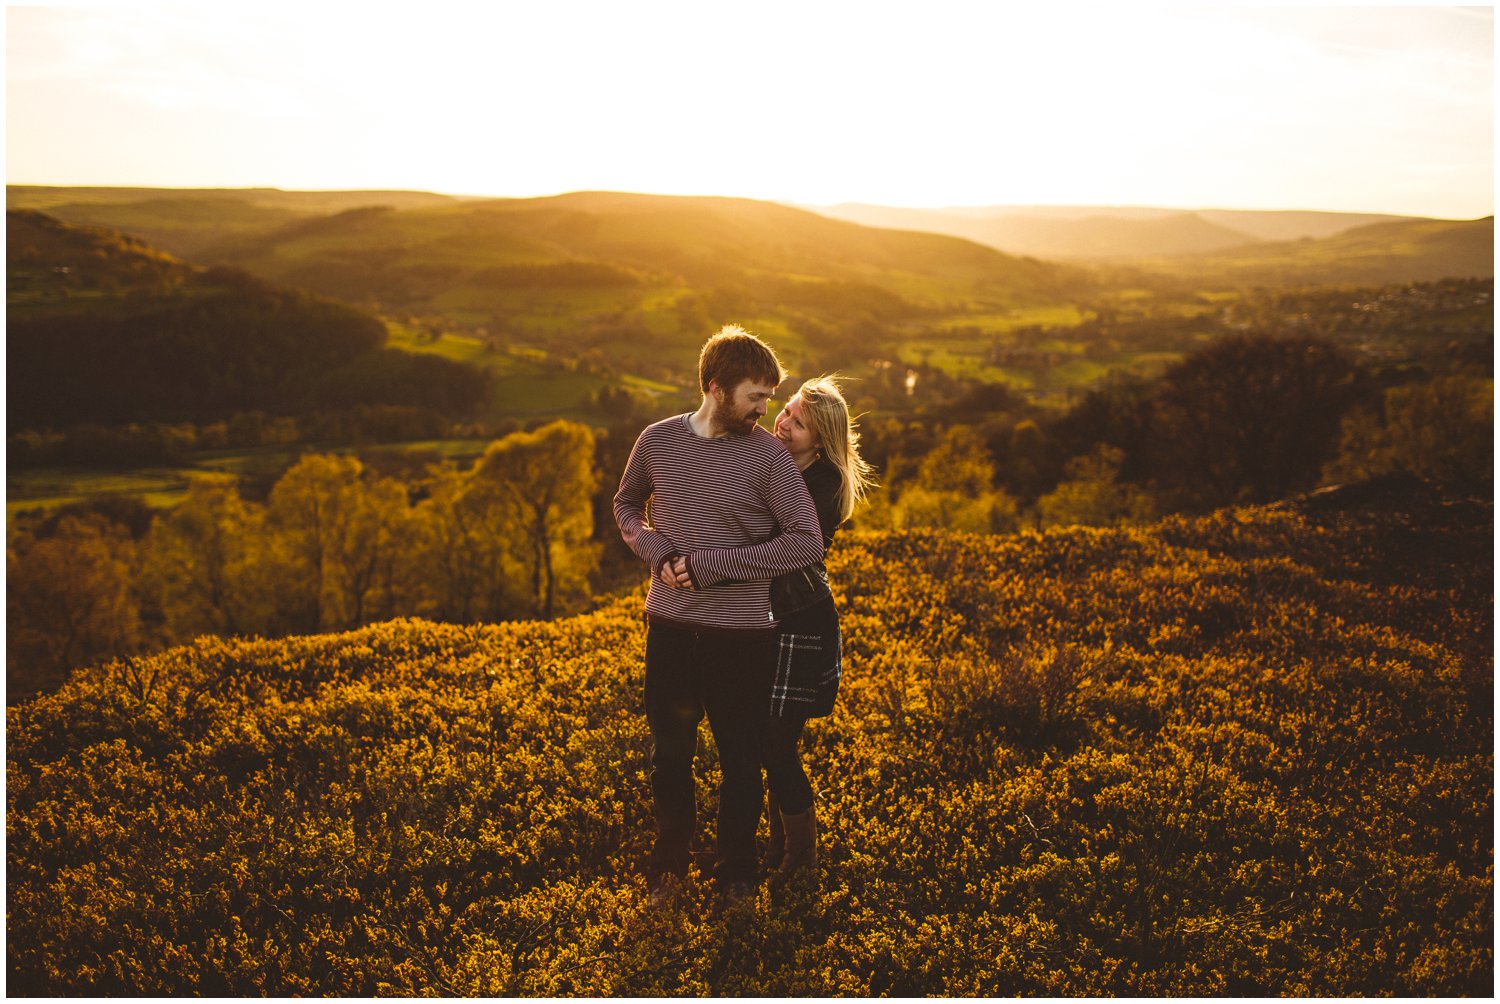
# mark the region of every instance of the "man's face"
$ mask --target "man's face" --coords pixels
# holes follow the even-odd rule
[[[746,435],[752,432],[759,421],[767,414],[768,403],[775,391],[775,385],[768,385],[746,380],[737,385],[732,392],[727,393],[714,385],[716,406],[713,422],[716,428],[727,434]]]

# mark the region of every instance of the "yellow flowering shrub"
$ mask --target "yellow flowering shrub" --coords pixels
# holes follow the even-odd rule
[[[725,909],[697,882],[667,909],[649,907],[640,870],[651,842],[640,592],[563,621],[467,626],[398,619],[345,633],[265,641],[206,637],[158,655],[80,670],[59,692],[7,709],[7,974],[14,994],[433,995],[1485,995],[1493,987],[1492,526],[1488,510],[1452,506],[1392,512],[1252,507],[1136,528],[1074,528],[996,537],[920,530],[845,535],[829,557],[846,638],[844,687],[834,715],[809,725],[803,751],[818,794],[821,875]],[[698,774],[700,807],[712,809],[716,769],[706,729]]]

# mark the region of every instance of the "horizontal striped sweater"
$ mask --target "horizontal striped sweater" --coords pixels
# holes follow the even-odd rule
[[[694,433],[686,413],[647,426],[634,445],[614,501],[615,518],[626,543],[655,572],[669,556],[688,554],[696,588],[673,588],[652,577],[646,605],[648,615],[711,629],[730,630],[765,629],[772,626],[768,583],[774,576],[821,561],[825,553],[822,532],[803,476],[780,441],[758,425],[750,434],[705,438]]]

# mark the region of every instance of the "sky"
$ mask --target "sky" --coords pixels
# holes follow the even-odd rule
[[[758,0],[754,3],[659,0],[493,0],[486,2],[216,3],[6,6],[6,180],[10,184],[416,190],[519,198],[582,190],[729,195],[813,205],[860,202],[899,206],[1068,205],[1352,211],[1469,219],[1493,213],[1493,8],[1368,6],[1302,7],[989,2],[985,0]]]

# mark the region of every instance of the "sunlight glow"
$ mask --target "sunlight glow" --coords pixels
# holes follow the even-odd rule
[[[1488,9],[1394,8],[1048,7],[974,3],[764,3],[753,9],[687,2],[448,5],[347,7],[339,4],[8,8],[8,179],[11,183],[318,188],[415,188],[462,194],[531,195],[595,188],[690,194],[728,194],[817,204],[852,201],[919,206],[1039,203],[1342,209],[1462,217],[1493,211],[1493,21]]]

